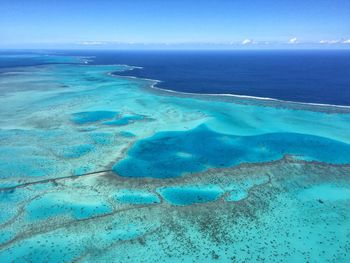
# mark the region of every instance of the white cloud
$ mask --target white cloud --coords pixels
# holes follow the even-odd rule
[[[253,42],[253,41],[249,39],[246,39],[242,41],[242,45],[246,45],[254,43]]]
[[[338,40],[322,40],[318,43],[323,44],[336,44],[341,42]]]
[[[290,44],[297,44],[298,42],[296,37],[291,38],[288,42]]]
[[[84,42],[80,42],[77,44],[84,45],[105,45],[106,43],[107,42],[97,41],[82,41]]]
[[[321,44],[350,44],[350,39],[346,39],[348,40],[322,40],[318,42]]]

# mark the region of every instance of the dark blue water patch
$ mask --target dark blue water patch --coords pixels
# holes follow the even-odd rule
[[[274,133],[251,136],[237,136],[221,134],[208,129],[204,124],[194,129],[187,131],[180,131],[160,132],[151,137],[138,141],[128,152],[126,158],[120,161],[113,166],[113,170],[119,175],[127,177],[143,177],[166,178],[181,176],[186,173],[199,172],[214,167],[227,167],[243,163],[257,163],[270,161],[279,159],[287,154],[296,155],[301,159],[318,161],[336,164],[344,164],[350,162],[350,145],[333,140],[321,137],[309,135],[292,133]]]
[[[190,205],[198,203],[204,203],[214,201],[221,197],[224,192],[220,187],[213,185],[205,185],[203,186],[182,186],[166,187],[158,189],[159,194],[168,202],[173,205],[179,205],[183,206]]]
[[[8,71],[5,69],[9,69],[19,67],[34,66],[54,64],[78,64],[82,62],[77,58],[75,58],[69,55],[63,55],[62,53],[59,55],[55,54],[55,52],[47,52],[51,54],[50,55],[38,52],[22,51],[6,51],[0,51],[0,73]]]
[[[109,111],[87,111],[85,112],[80,112],[72,114],[71,121],[77,124],[86,124],[93,123],[105,120],[112,119],[119,114],[117,113],[119,112]]]
[[[116,201],[121,202],[119,203],[130,204],[138,205],[153,204],[160,203],[160,200],[156,194],[142,190],[138,190],[124,189],[123,190],[119,190],[119,191],[115,196]]]
[[[92,64],[125,64],[143,67],[128,71],[115,73],[117,74],[151,79],[162,80],[156,86],[177,91],[195,93],[212,93],[246,95],[273,98],[292,101],[346,105],[350,105],[350,50],[286,50],[206,51],[161,51],[84,51],[70,52],[70,54],[95,56]]]

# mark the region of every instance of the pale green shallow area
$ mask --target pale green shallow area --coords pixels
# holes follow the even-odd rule
[[[78,64],[58,64],[16,68],[12,74],[0,75],[0,90],[6,90],[0,98],[0,262],[244,262],[350,262],[350,110],[343,108],[307,106],[274,102],[175,94],[151,89],[152,81],[110,76],[109,72],[127,70],[127,66],[97,66]],[[305,144],[295,147],[300,140],[305,140]],[[311,144],[314,149],[302,148]]]

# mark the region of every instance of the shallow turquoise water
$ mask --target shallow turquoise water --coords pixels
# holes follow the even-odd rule
[[[98,200],[92,200],[89,202],[84,202],[84,200],[77,199],[73,203],[71,199],[63,199],[58,195],[46,195],[34,200],[27,206],[26,213],[27,214],[26,218],[28,221],[43,220],[47,220],[53,217],[57,217],[61,215],[65,215],[74,217],[76,219],[83,219],[90,218],[97,215],[106,214],[112,212],[112,208],[107,204],[102,203],[104,202],[98,202]]]
[[[316,185],[301,192],[299,197],[305,200],[313,200],[317,198],[320,200],[335,202],[336,201],[345,201],[350,199],[350,189],[345,187],[341,187],[330,184],[323,184],[319,185]]]
[[[0,227],[0,262],[69,262],[74,260],[84,262],[175,262],[205,262],[209,261],[228,262],[349,262],[350,206],[350,110],[345,108],[324,107],[234,98],[177,94],[151,89],[153,81],[111,76],[106,73],[126,70],[128,66],[85,65],[80,58],[64,58],[50,56],[49,61],[73,63],[12,68],[0,76]]]

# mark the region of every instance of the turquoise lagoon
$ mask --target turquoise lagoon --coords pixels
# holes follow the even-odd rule
[[[133,67],[118,65],[89,65],[86,58],[35,55],[21,58],[41,61],[40,65],[16,67],[0,70],[0,262],[208,262],[350,262],[350,109],[345,107],[321,106],[243,98],[173,93],[152,88],[155,81],[117,76],[119,72]]]

